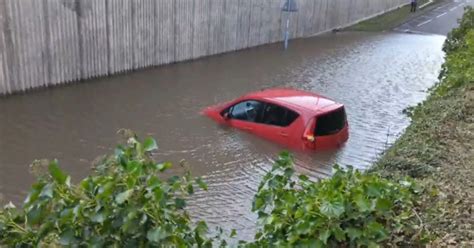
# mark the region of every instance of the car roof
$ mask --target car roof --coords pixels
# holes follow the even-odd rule
[[[336,102],[326,97],[313,93],[305,91],[287,88],[272,88],[250,93],[244,96],[247,98],[251,98],[256,100],[260,99],[269,101],[273,103],[288,107],[296,110],[308,112],[311,114],[315,114],[319,113],[323,111],[330,111],[343,105]]]

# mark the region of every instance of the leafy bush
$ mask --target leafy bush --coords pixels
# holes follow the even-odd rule
[[[21,210],[9,203],[0,213],[0,245],[23,247],[41,246],[142,247],[211,247],[220,243],[221,248],[228,245],[221,237],[222,230],[214,237],[209,237],[207,225],[204,221],[193,224],[185,210],[185,197],[193,193],[196,185],[205,190],[208,186],[200,179],[193,179],[188,172],[182,177],[175,176],[163,181],[159,174],[170,167],[170,163],[156,163],[151,157],[151,152],[157,148],[156,142],[150,137],[141,142],[131,133],[125,145],[118,146],[113,155],[99,159],[93,174],[77,184],[72,184],[69,177],[59,169],[57,162],[37,161],[33,169],[40,173],[38,182],[34,184]],[[375,246],[389,242],[403,244],[403,239],[397,239],[402,235],[420,240],[422,232],[415,213],[416,185],[408,179],[397,184],[374,175],[366,174],[351,170],[345,171],[338,169],[333,177],[319,182],[313,182],[303,175],[294,180],[293,162],[289,154],[282,153],[272,169],[263,179],[253,203],[253,210],[258,213],[262,228],[257,234],[254,243],[240,241],[239,246],[246,247],[340,246]],[[48,167],[45,173],[42,167]]]
[[[193,193],[196,184],[205,190],[207,186],[199,179],[192,179],[187,172],[182,178],[175,176],[163,181],[158,175],[170,167],[170,163],[156,163],[149,154],[158,147],[152,138],[145,139],[142,144],[133,134],[128,137],[127,144],[116,148],[115,154],[99,160],[93,175],[86,178],[76,185],[70,183],[70,177],[60,170],[56,161],[49,162],[37,161],[34,168],[47,166],[48,172],[40,176],[39,180],[33,186],[26,200],[23,209],[17,209],[11,204],[7,205],[4,210],[0,210],[0,245],[17,246],[88,246],[99,247],[106,246],[127,247],[162,246],[185,247],[195,246],[202,247],[211,247],[213,240],[207,237],[207,227],[205,222],[198,222],[193,228],[189,217],[184,210],[185,204],[184,197]]]
[[[468,31],[464,37],[464,46],[462,49],[456,50],[447,54],[445,63],[443,66],[443,71],[442,78],[444,81],[443,83],[438,85],[436,91],[441,94],[445,94],[449,89],[456,88],[463,85],[473,84],[474,82],[474,27],[469,31]]]
[[[448,35],[443,47],[443,51],[449,54],[454,51],[458,50],[465,46],[465,41],[464,36],[470,31],[474,29],[474,9],[468,5],[465,9],[465,12],[463,16],[459,21],[459,26],[451,31]]]
[[[338,168],[332,178],[323,180],[319,182],[312,182],[304,175],[299,176],[298,180],[294,180],[294,172],[292,159],[288,154],[282,153],[273,168],[264,178],[260,186],[253,203],[253,210],[258,213],[259,221],[263,226],[256,235],[256,242],[245,245],[252,247],[346,247],[376,247],[380,244],[390,243],[403,244],[404,239],[411,238],[421,241],[422,235],[422,229],[415,209],[416,197],[419,190],[412,180],[406,179],[397,184],[376,175],[363,173],[351,169],[344,171]]]
[[[448,36],[443,49],[446,53],[446,60],[442,68],[440,75],[441,82],[435,88],[438,94],[443,95],[448,92],[449,89],[456,88],[463,85],[474,84],[474,8],[467,7],[464,15],[460,22],[460,26],[452,30]]]

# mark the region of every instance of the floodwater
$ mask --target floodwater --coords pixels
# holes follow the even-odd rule
[[[290,42],[290,51],[282,52],[280,44],[269,45],[244,51],[107,78],[48,90],[43,90],[0,99],[0,191],[7,200],[20,204],[33,180],[27,167],[35,158],[58,158],[62,167],[77,181],[89,174],[91,161],[99,155],[111,152],[118,139],[116,131],[121,128],[131,128],[141,135],[151,135],[158,140],[160,148],[158,159],[176,162],[186,159],[194,175],[203,177],[209,184],[209,192],[198,192],[190,201],[189,210],[196,219],[205,219],[212,225],[219,225],[229,230],[236,227],[240,238],[251,238],[255,225],[255,215],[250,212],[252,199],[262,175],[271,168],[272,159],[285,148],[236,130],[219,126],[199,113],[204,107],[235,98],[247,92],[275,86],[293,87],[320,93],[346,105],[350,127],[349,142],[339,150],[304,154],[295,151],[297,170],[315,177],[328,177],[331,173],[331,167],[336,163],[366,169],[402,131],[410,123],[402,110],[423,100],[427,95],[426,90],[436,82],[443,56],[441,49],[445,36],[392,33],[338,33]],[[182,173],[178,165],[173,172]]]

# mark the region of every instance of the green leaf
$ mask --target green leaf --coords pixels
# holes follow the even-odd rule
[[[85,178],[87,179],[82,180],[79,185],[80,185],[81,189],[85,190],[83,191],[87,191],[91,190],[91,183],[89,178]]]
[[[42,190],[45,185],[43,184],[45,183],[36,183],[32,186],[32,190],[29,193],[27,197],[24,202],[26,207],[32,204],[37,201]]]
[[[152,189],[161,185],[161,181],[160,180],[157,176],[154,175],[150,177],[147,182],[147,186]]]
[[[161,241],[169,236],[169,233],[161,227],[157,227],[159,228],[155,228],[147,232],[147,239],[151,242],[159,243]]]
[[[40,197],[44,197],[49,199],[53,198],[53,186],[50,182],[49,184],[45,185],[42,190],[39,196]]]
[[[55,160],[51,162],[48,168],[50,174],[57,183],[61,185],[65,184],[65,183],[67,179],[67,175],[60,169],[56,160]]]
[[[340,201],[336,200],[332,202],[330,202],[326,200],[324,200],[321,205],[320,208],[321,213],[330,218],[337,218],[345,212],[344,204]]]
[[[142,164],[139,161],[133,160],[128,163],[127,162],[126,169],[128,173],[131,173],[136,172],[140,172],[139,169],[140,169]]]
[[[296,244],[292,244],[291,248],[292,247],[305,248],[323,248],[327,246],[321,241],[321,240],[313,238],[304,238],[296,241]],[[276,247],[281,247],[279,246],[286,247],[283,245],[278,246],[280,245],[275,244]],[[258,248],[258,245],[257,247],[254,248]]]
[[[307,182],[305,181],[309,181],[309,177],[305,175],[300,175],[298,178],[302,181]]]
[[[377,242],[380,242],[384,240],[388,237],[388,233],[385,229],[383,225],[375,221],[372,221],[366,225],[366,232],[371,235],[370,236],[374,237]]]
[[[105,199],[109,198],[112,194],[114,190],[115,183],[113,182],[106,182],[105,185],[99,188],[99,191],[96,197],[98,199]]]
[[[379,248],[380,246],[376,243],[372,241],[370,241],[368,245],[368,248]]]
[[[201,177],[200,177],[196,179],[196,181],[200,188],[207,191],[208,189],[208,185],[203,181]]]
[[[303,235],[308,234],[311,230],[311,226],[309,221],[304,221],[306,220],[302,221],[301,221],[296,224],[296,232],[301,235]]]
[[[345,229],[347,236],[351,239],[349,240],[353,241],[361,237],[362,235],[362,231],[356,228],[354,228],[348,227],[350,228],[346,228],[346,231]]]
[[[392,202],[390,200],[382,198],[381,198],[377,200],[376,205],[376,209],[381,212],[388,212],[392,207]]]
[[[370,182],[367,186],[367,195],[371,197],[379,197],[381,195],[381,191],[382,185],[379,184],[381,183],[375,182],[371,183]]]
[[[254,205],[253,207],[253,211],[258,210],[259,210],[264,206],[265,202],[261,197],[256,197],[254,200],[253,205]]]
[[[346,240],[345,232],[344,231],[341,227],[337,226],[332,229],[332,233],[333,233],[337,241],[341,242]]]
[[[158,149],[158,146],[155,140],[154,139],[149,137],[150,138],[146,138],[143,143],[144,150],[147,152],[150,152]]]
[[[183,208],[187,205],[186,204],[185,200],[180,198],[176,198],[175,200],[175,204],[177,209],[185,209]]]
[[[73,209],[69,208],[64,209],[62,212],[61,210],[60,216],[63,220],[66,219],[70,219],[73,215]]]
[[[232,229],[230,236],[232,238],[236,236],[237,234],[236,230],[234,229]]]
[[[131,188],[130,190],[128,190],[119,194],[115,197],[115,200],[117,204],[122,204],[129,199],[130,196],[132,195],[133,191]]]
[[[59,243],[64,246],[69,246],[74,244],[77,242],[75,236],[74,232],[72,229],[68,229],[60,234],[59,238]]]
[[[43,210],[41,207],[37,206],[35,206],[26,213],[27,215],[28,221],[30,225],[34,225],[38,224],[42,221],[43,217]]]
[[[106,218],[103,212],[99,212],[92,216],[92,219],[91,217],[92,222],[98,223],[102,223],[104,222]]]
[[[367,212],[372,210],[372,205],[371,201],[361,194],[357,195],[356,195],[354,200],[357,206],[361,212]]]
[[[101,237],[95,236],[90,239],[92,240],[89,240],[88,245],[89,248],[100,248],[104,247],[104,242],[103,237]]]
[[[327,242],[329,238],[331,235],[331,231],[328,229],[325,230],[321,232],[320,232],[319,236],[319,240],[323,242],[323,244],[327,244]]]
[[[284,174],[285,176],[290,178],[294,173],[294,169],[292,168],[286,168],[284,172]]]
[[[302,217],[305,213],[305,210],[300,208],[295,212],[295,218],[297,218],[297,219]]]
[[[188,184],[187,189],[188,194],[192,195],[193,193],[194,195],[194,189],[192,184]]]
[[[156,201],[159,202],[163,199],[165,195],[163,190],[160,188],[156,188],[152,191],[154,192],[154,196]]]
[[[163,172],[172,167],[172,163],[168,162],[164,162],[166,163],[161,163],[157,165],[157,169],[162,172]]]
[[[199,235],[203,236],[204,235],[208,232],[208,227],[206,223],[207,222],[201,221],[200,220],[197,224],[196,228],[196,232],[200,234]]]

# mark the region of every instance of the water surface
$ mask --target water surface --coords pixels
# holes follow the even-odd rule
[[[298,170],[316,177],[328,177],[331,173],[331,166],[335,163],[366,169],[410,122],[401,110],[426,98],[426,90],[435,83],[443,57],[441,49],[445,36],[390,33],[339,33],[291,42],[289,51],[283,52],[279,43],[239,52],[202,59],[68,86],[0,99],[0,191],[6,199],[20,203],[33,180],[28,171],[28,166],[35,158],[58,158],[62,166],[76,181],[88,175],[91,161],[98,155],[110,152],[118,140],[116,132],[119,128],[130,128],[142,135],[151,135],[158,140],[160,147],[158,159],[175,161],[186,159],[194,175],[203,176],[209,184],[209,192],[199,192],[191,199],[189,208],[195,218],[204,218],[214,225],[238,229],[240,238],[251,238],[256,217],[250,212],[252,198],[263,174],[271,168],[271,161],[283,147],[235,130],[219,126],[199,113],[204,107],[235,98],[248,92],[270,87],[291,87],[320,93],[346,105],[350,127],[350,139],[344,147],[336,151],[305,154],[294,152]],[[172,172],[181,173],[178,167]]]

